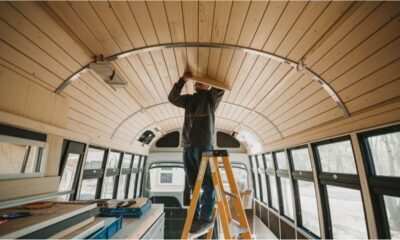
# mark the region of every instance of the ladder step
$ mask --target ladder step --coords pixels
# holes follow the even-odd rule
[[[202,231],[195,233],[190,233],[189,231],[188,239],[195,239],[203,235],[207,234],[210,229],[214,227],[214,223],[210,223],[210,225]]]
[[[240,197],[236,194],[230,192],[224,191],[224,194],[227,195],[232,198],[238,198]]]
[[[230,231],[233,236],[238,237],[240,234],[248,232],[247,228],[240,225],[240,223],[235,220],[232,220],[230,223],[229,227]]]

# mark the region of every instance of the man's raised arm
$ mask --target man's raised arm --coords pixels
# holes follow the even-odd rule
[[[191,96],[187,95],[181,95],[181,92],[183,88],[186,81],[184,78],[185,77],[181,77],[177,83],[175,83],[170,93],[169,92],[168,100],[174,105],[178,107],[185,108],[187,102],[189,97]]]

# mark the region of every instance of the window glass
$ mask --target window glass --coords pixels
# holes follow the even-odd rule
[[[107,168],[118,168],[118,167],[120,156],[121,153],[117,152],[110,152],[110,154],[107,164]]]
[[[185,187],[185,173],[183,167],[159,167],[155,168],[151,168],[149,172],[150,180],[150,191],[155,192],[183,192]]]
[[[80,193],[79,200],[91,200],[95,199],[96,192],[98,183],[98,179],[85,179],[82,181]]]
[[[317,146],[317,149],[321,166],[323,172],[330,172],[352,174],[357,174],[354,157],[350,140],[345,140],[347,141],[336,142]]]
[[[120,175],[119,182],[118,190],[117,195],[117,199],[125,199],[126,186],[128,177],[128,175]]]
[[[145,159],[146,158],[142,158],[140,162],[140,166],[141,170],[140,170],[137,183],[136,193],[136,197],[140,197],[141,195],[141,188],[142,182],[143,170]]]
[[[1,134],[0,137],[0,174],[22,174],[40,172],[40,156],[39,152],[42,148],[35,146],[27,144],[22,144],[22,139],[20,143],[15,143],[3,142]]]
[[[128,194],[128,198],[130,199],[134,198],[135,187],[136,181],[136,175],[137,175],[136,173],[132,173],[130,179]]]
[[[371,154],[373,161],[375,169],[376,175],[393,176],[400,177],[400,132],[390,133],[381,135],[368,137],[368,143],[371,150]]]
[[[257,157],[257,158],[259,169],[258,168],[259,177],[261,180],[261,188],[262,200],[263,202],[268,204],[268,200],[267,185],[265,169],[264,162],[262,157],[261,155]]]
[[[239,191],[243,191],[248,189],[248,178],[247,171],[244,167],[232,166],[233,173],[235,177],[235,178]],[[223,183],[224,187],[225,190],[230,192],[230,189],[226,174],[225,169],[221,167],[220,166],[220,171],[221,179]]]
[[[277,186],[276,176],[270,175],[269,177],[271,192],[271,204],[273,208],[278,209],[279,209],[278,195]]]
[[[333,186],[328,185],[327,188],[332,226],[333,238],[347,238],[345,239],[364,238],[362,239],[368,238],[361,195],[359,190],[350,189]]]
[[[320,232],[318,216],[317,203],[315,191],[314,184],[313,182],[297,181],[298,189],[300,197],[300,204],[302,219],[302,226],[306,228],[318,236],[320,236]]]
[[[392,239],[400,239],[400,197],[384,196],[384,199],[387,217],[390,229],[390,234]]]
[[[69,153],[66,162],[65,166],[63,170],[60,182],[59,188],[59,192],[65,191],[72,190],[73,185],[76,173],[78,172],[78,166],[80,155],[78,154],[73,153]],[[64,195],[59,197],[60,200],[66,200],[68,199],[70,195]]]
[[[110,177],[106,177],[103,186],[102,195],[102,199],[113,199],[113,194],[115,183],[115,181],[116,177],[114,176],[108,176]]]
[[[121,168],[130,168],[130,167],[132,156],[133,155],[129,154],[124,153],[123,159],[122,163]]]
[[[255,188],[256,198],[260,199],[260,194],[259,177],[258,170],[256,161],[255,156],[251,156],[252,166],[253,167],[254,179],[255,183],[254,184]]]
[[[292,191],[290,183],[290,180],[287,178],[280,178],[282,194],[283,205],[284,209],[284,214],[288,217],[292,219],[294,219],[294,212],[292,198]]]
[[[267,164],[266,168],[271,169],[275,168],[274,167],[272,155],[271,153],[268,153],[263,156],[265,156],[266,166]]]
[[[288,169],[287,160],[286,162],[285,152],[276,152],[275,155],[277,164],[277,168],[280,169],[286,170]]]
[[[93,148],[89,148],[88,151],[85,163],[85,169],[102,169],[102,165],[104,157],[105,151],[105,150]]]
[[[294,167],[294,170],[299,171],[312,171],[312,168],[310,162],[310,158],[309,153],[307,148],[303,148],[299,149],[294,149],[290,151]]]

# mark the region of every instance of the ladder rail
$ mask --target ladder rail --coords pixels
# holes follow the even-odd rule
[[[246,239],[251,239],[251,234],[250,229],[240,196],[241,196],[237,186],[230,161],[226,150],[217,150],[215,151],[211,151],[203,152],[198,174],[195,185],[187,216],[182,234],[181,239],[187,239],[189,236],[189,232],[193,221],[194,213],[195,213],[207,165],[209,163],[215,194],[215,205],[212,217],[213,226],[208,229],[206,237],[207,239],[211,239],[214,229],[215,221],[218,213],[225,239],[234,239],[233,232],[238,232],[239,236]],[[230,188],[230,192],[226,192],[224,189],[223,183],[218,165],[218,158],[221,157]],[[238,222],[232,219],[231,210],[226,196],[232,197],[234,209],[238,218]]]

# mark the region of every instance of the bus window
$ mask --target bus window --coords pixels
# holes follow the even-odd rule
[[[400,176],[400,130],[399,126],[395,126],[382,129],[380,129],[360,134],[362,146],[362,151],[366,166],[372,191],[374,204],[374,208],[378,230],[381,234],[378,238],[389,238],[396,239],[400,238],[400,191],[398,183]]]
[[[279,152],[275,152],[273,156],[274,156],[277,168],[276,172],[279,180],[282,199],[283,209],[283,215],[284,215],[292,220],[294,220],[294,210],[292,200],[293,200],[292,195],[292,185],[289,178],[288,164],[285,156],[285,152],[281,151]]]
[[[319,215],[318,216],[317,202],[314,182],[310,159],[309,152],[307,147],[302,147],[289,150],[289,155],[290,163],[293,168],[293,172],[292,173],[294,181],[294,186],[295,196],[299,201],[299,208],[302,210],[298,212],[298,221],[300,226],[317,236],[320,236]]]
[[[117,199],[124,199],[126,198],[126,194],[128,181],[129,175],[131,172],[131,168],[132,154],[124,153],[123,159],[122,161],[121,170],[118,182],[117,195]]]
[[[319,167],[319,178],[323,188],[324,196],[326,196],[325,203],[329,207],[325,207],[329,212],[330,221],[329,234],[331,238],[368,238],[362,198],[361,196],[359,178],[358,176],[353,153],[352,144],[349,138],[345,138],[335,139],[313,144],[316,158],[316,162]]]
[[[79,196],[79,200],[89,200],[96,199],[99,186],[101,185],[101,181],[103,177],[103,163],[106,156],[106,151],[108,150],[97,148],[90,146],[88,150],[84,166],[84,170],[82,180],[80,192]]]
[[[119,165],[121,157],[121,153],[119,152],[112,151],[108,159],[106,167],[105,177],[103,185],[101,198],[104,199],[112,199],[114,196],[114,191],[115,189],[117,176],[119,175]]]

